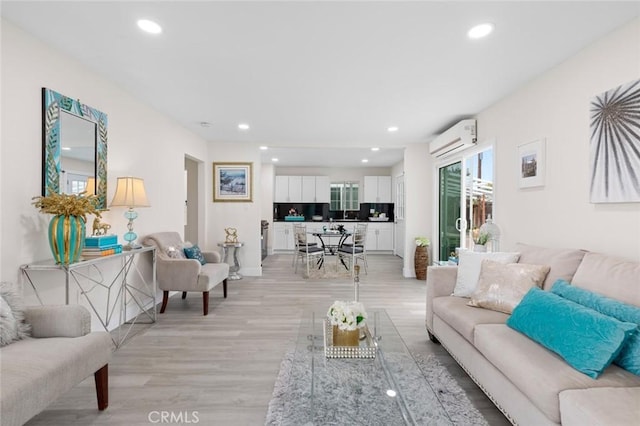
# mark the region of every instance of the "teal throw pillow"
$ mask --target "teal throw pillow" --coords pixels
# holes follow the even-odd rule
[[[588,308],[593,309],[603,314],[617,319],[624,322],[634,323],[640,327],[640,308],[636,306],[624,303],[597,293],[592,292],[572,285],[563,279],[558,279],[552,287],[551,292],[564,298],[580,304]],[[618,355],[614,360],[613,363],[636,375],[640,375],[640,328],[636,327]]]
[[[552,293],[533,287],[524,297],[507,321],[508,326],[524,334],[560,356],[572,367],[592,378],[597,378],[619,353],[623,345],[638,325],[617,320]]]
[[[183,249],[186,257],[189,259],[194,259],[198,260],[203,266],[206,262],[206,261],[200,249],[197,245],[194,245],[190,247],[186,247]]]

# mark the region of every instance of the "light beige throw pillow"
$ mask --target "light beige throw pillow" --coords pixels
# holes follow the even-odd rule
[[[477,287],[467,305],[471,306],[480,307],[510,314],[529,290],[533,286],[541,287],[551,267],[544,265],[536,265],[515,263],[505,264],[489,260],[482,260],[481,269]]]
[[[459,262],[456,280],[456,284],[452,295],[460,297],[469,297],[476,290],[481,269],[481,263],[484,259],[488,259],[505,264],[518,262],[519,257],[519,253],[503,252],[493,252],[481,253],[462,250],[459,254]]]

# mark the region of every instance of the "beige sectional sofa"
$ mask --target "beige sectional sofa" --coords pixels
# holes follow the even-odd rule
[[[24,317],[26,322],[31,325],[31,337],[8,344],[0,349],[0,425],[5,426],[21,425],[46,408],[60,396],[93,374],[95,378],[98,409],[103,411],[108,405],[108,363],[113,350],[113,344],[108,332],[91,332],[91,316],[87,309],[78,305],[65,306],[38,306],[24,308]]]
[[[569,366],[562,358],[504,324],[509,315],[500,312],[468,306],[468,298],[452,296],[456,284],[457,266],[433,266],[428,270],[426,287],[426,327],[432,340],[439,341],[512,423],[524,425],[640,425],[640,377],[614,365],[609,366],[599,378],[593,379]],[[577,250],[561,250],[519,245],[515,251],[520,253],[519,263],[546,265],[552,267],[544,282],[544,289],[548,290],[559,277],[574,285],[640,307],[640,264],[609,256]]]

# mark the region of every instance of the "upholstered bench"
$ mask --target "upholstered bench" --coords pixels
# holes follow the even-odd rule
[[[31,326],[31,336],[8,344],[0,349],[0,402],[1,422],[3,426],[21,425],[46,408],[60,396],[74,387],[92,374],[94,374],[99,411],[108,407],[108,364],[114,346],[108,332],[91,332],[91,316],[87,309],[78,305],[66,305],[64,306],[40,306],[28,307],[24,309],[25,322]]]

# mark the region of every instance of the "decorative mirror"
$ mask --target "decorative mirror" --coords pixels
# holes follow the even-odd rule
[[[76,193],[87,192],[98,196],[98,209],[106,209],[107,183],[107,115],[87,105],[49,89],[42,88],[43,110],[43,187],[42,192],[44,196],[56,193]]]

